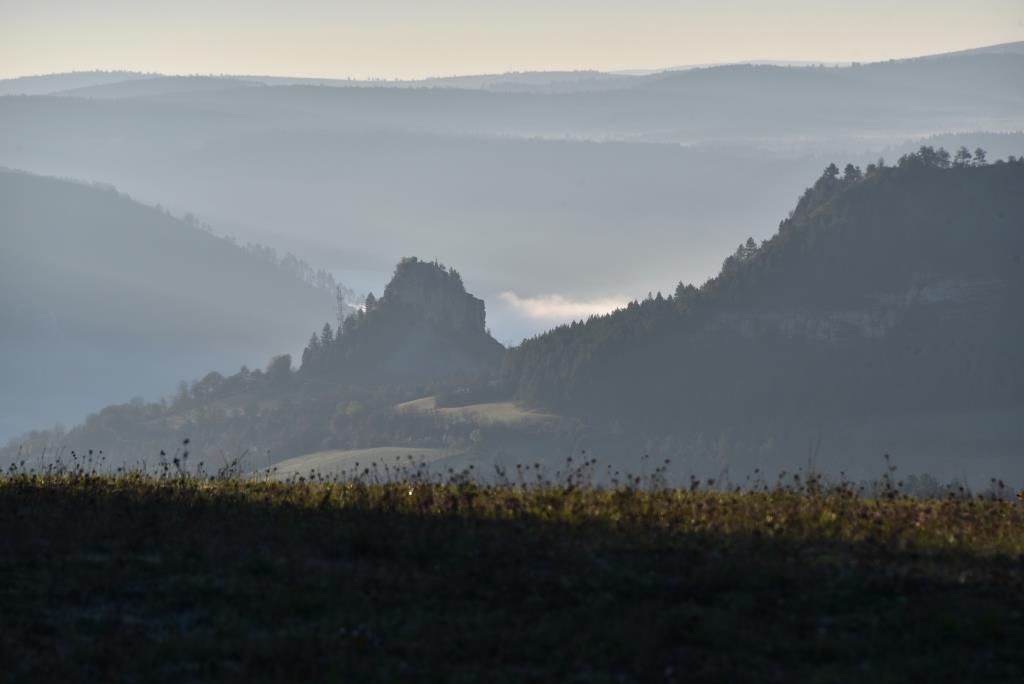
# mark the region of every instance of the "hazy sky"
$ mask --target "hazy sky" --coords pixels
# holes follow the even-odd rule
[[[704,1],[634,0],[615,2],[608,0],[381,0],[353,2],[321,0],[176,0],[172,2],[128,0],[0,0],[0,77],[89,69],[124,69],[170,73],[226,73],[393,78],[542,69],[625,69],[760,59],[863,61],[911,56],[1024,39],[1024,0],[724,0]]]

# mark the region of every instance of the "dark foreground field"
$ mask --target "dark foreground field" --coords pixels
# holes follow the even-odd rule
[[[1024,509],[1019,503],[971,500],[910,501],[893,495],[869,501],[844,494],[777,492],[740,494],[496,488],[428,485],[290,484],[21,475],[0,479],[0,680],[49,681],[341,680],[346,681],[1024,681]]]

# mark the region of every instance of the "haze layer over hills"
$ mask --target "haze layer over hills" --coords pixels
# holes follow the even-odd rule
[[[169,394],[179,381],[195,377],[196,368],[234,370],[244,363],[261,366],[272,354],[300,347],[302,338],[295,333],[334,318],[335,298],[333,279],[292,258],[282,260],[267,249],[245,248],[207,232],[197,222],[175,218],[155,208],[144,206],[109,188],[0,170],[0,219],[3,225],[3,244],[0,250],[0,325],[3,353],[0,357],[0,438],[6,439],[19,432],[59,422],[77,422],[98,405],[145,394],[152,399]]]
[[[573,303],[624,302],[636,293],[668,288],[679,278],[699,281],[715,273],[721,253],[761,229],[786,211],[810,177],[835,156],[865,164],[881,154],[896,156],[918,145],[907,140],[948,132],[962,133],[951,147],[983,145],[970,132],[1004,132],[1024,129],[1024,56],[1008,47],[1003,51],[841,67],[734,65],[632,76],[579,72],[515,74],[390,83],[256,77],[168,77],[156,75],[76,74],[3,82],[0,92],[34,94],[0,98],[0,164],[45,174],[108,182],[142,201],[196,214],[219,232],[275,245],[328,269],[352,287],[380,291],[395,260],[409,252],[458,264],[492,305],[492,324],[499,340],[514,342],[565,318],[532,301],[555,295]],[[994,157],[1015,153],[1015,138],[986,146]]]
[[[671,460],[673,477],[738,475],[808,467],[865,478],[878,473],[884,453],[891,453],[905,473],[1024,479],[1018,456],[1024,445],[1024,321],[1018,304],[1024,295],[1024,161],[985,163],[984,154],[960,151],[954,162],[945,151],[926,147],[891,166],[828,166],[769,241],[749,240],[726,259],[719,275],[700,287],[680,283],[673,294],[632,302],[623,310],[545,332],[506,352],[485,332],[484,303],[465,291],[460,273],[439,264],[404,258],[380,300],[373,298],[338,331],[327,326],[310,339],[297,371],[286,356],[274,360],[265,373],[210,374],[164,405],[137,403],[108,407],[68,434],[38,434],[26,443],[31,451],[58,441],[74,449],[103,448],[111,458],[131,459],[191,437],[195,458],[212,459],[218,454],[256,454],[250,468],[281,462],[288,474],[419,453],[440,468],[461,464],[513,466],[519,458],[553,467],[581,449],[626,469],[644,455]],[[18,445],[10,446],[4,456],[15,459]]]
[[[891,161],[922,144],[987,149],[991,159],[1024,152],[1024,49],[1012,43],[951,55],[850,66],[729,65],[633,75],[587,71],[519,73],[392,82],[246,76],[173,76],[119,72],[61,74],[0,81],[0,166],[101,184],[102,189],[10,173],[2,179],[12,200],[0,208],[5,234],[14,225],[15,237],[1,254],[10,263],[3,315],[18,322],[4,332],[4,349],[14,380],[2,389],[6,417],[0,438],[23,429],[78,420],[87,410],[142,394],[149,400],[171,394],[176,381],[263,363],[276,354],[298,353],[308,333],[335,319],[329,274],[357,291],[381,294],[395,264],[404,254],[457,265],[475,296],[487,301],[488,330],[473,341],[437,332],[409,336],[396,369],[428,366],[415,381],[370,402],[378,419],[396,403],[430,398],[415,391],[453,392],[444,357],[481,374],[469,394],[498,404],[519,397],[550,407],[558,403],[529,364],[517,366],[524,375],[499,389],[487,383],[501,349],[566,321],[608,312],[650,292],[671,293],[677,282],[702,283],[748,236],[760,243],[824,166],[837,157],[865,167],[882,156]],[[298,446],[273,427],[230,443],[272,441],[282,456],[329,447],[375,446],[394,429],[388,418],[351,439],[317,433]],[[381,380],[347,341],[331,347],[327,384],[357,382],[364,390]],[[216,235],[269,244],[314,265],[239,249],[196,228],[203,223]],[[573,355],[572,376],[559,391],[572,395],[593,358]],[[111,193],[110,185],[140,201],[199,219],[176,220]],[[404,316],[388,305],[369,328],[384,331]],[[340,411],[352,422],[337,400],[318,409],[327,425]],[[556,408],[574,420],[589,417],[574,400]],[[421,431],[400,429],[411,444],[435,444]],[[469,432],[449,434],[449,446],[466,447]],[[629,434],[659,432],[655,429],[641,421]],[[40,349],[48,350],[47,362],[26,362]],[[417,415],[436,427],[443,413]],[[514,415],[493,406],[489,415]],[[181,230],[181,244],[165,241]]]

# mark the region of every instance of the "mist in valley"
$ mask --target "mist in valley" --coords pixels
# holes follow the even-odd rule
[[[28,441],[34,448],[68,439],[66,431],[107,405],[154,406],[167,425],[136,444],[130,416],[103,432],[70,433],[70,438],[150,450],[199,430],[207,413],[228,405],[279,400],[283,389],[251,388],[224,400],[196,398],[196,386],[209,372],[230,379],[288,354],[296,384],[284,393],[291,400],[323,403],[324,421],[305,441],[244,429],[227,441],[211,438],[210,450],[273,449],[275,461],[332,448],[413,446],[446,449],[457,459],[510,459],[536,451],[555,461],[587,441],[608,460],[627,467],[644,451],[677,458],[695,472],[720,472],[732,459],[737,469],[795,467],[817,458],[830,469],[870,474],[890,442],[915,468],[963,477],[974,442],[926,438],[933,418],[889,416],[875,427],[856,411],[831,429],[810,415],[765,427],[761,410],[739,400],[703,429],[680,419],[634,421],[617,436],[601,433],[590,407],[538,392],[514,373],[523,343],[562,325],[611,314],[638,302],[672,300],[721,276],[738,246],[769,241],[828,164],[891,165],[920,149],[984,150],[988,160],[1008,160],[1024,150],[1024,47],[1005,44],[888,60],[766,60],[658,69],[524,71],[397,79],[320,78],[316,73],[187,75],[140,70],[78,71],[0,80],[0,190],[3,194],[3,382],[0,437],[23,449],[25,432],[63,424]],[[484,302],[486,321],[472,327],[509,350],[507,359],[490,358],[470,378],[423,372],[403,376],[307,370],[308,334],[341,339],[346,316],[375,318],[366,295],[386,309],[396,262],[411,256],[458,271],[460,287]],[[369,437],[344,436],[329,415],[375,391],[384,414],[402,401],[463,392],[562,416],[564,435],[507,434],[473,442],[430,427],[379,428]],[[1012,468],[1005,461],[1018,445],[1015,398],[965,433],[1000,434],[978,474]],[[657,382],[642,375],[630,379],[630,392],[653,392]],[[446,332],[427,335],[439,354],[456,342]],[[407,315],[433,321],[433,299]],[[864,297],[904,295],[865,287]],[[367,368],[394,367],[382,357],[366,361]],[[622,347],[617,364],[643,351]],[[407,320],[391,334],[414,336]],[[367,343],[338,343],[356,355]],[[428,353],[420,363],[447,367]],[[919,278],[946,278],[925,268]]]

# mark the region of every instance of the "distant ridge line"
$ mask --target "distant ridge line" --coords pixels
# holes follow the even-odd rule
[[[759,59],[687,64],[664,67],[628,69],[604,71],[592,69],[515,70],[498,73],[476,73],[456,75],[440,75],[409,79],[393,78],[357,78],[252,74],[206,73],[180,74],[126,70],[78,70],[40,74],[28,74],[0,80],[0,95],[4,94],[2,86],[16,83],[83,76],[122,76],[126,80],[194,77],[249,81],[266,85],[295,83],[340,86],[346,85],[359,86],[421,87],[433,84],[450,86],[459,82],[511,80],[517,78],[545,77],[608,79],[639,77],[669,72],[743,65],[806,68],[822,67],[843,68],[858,64],[864,65],[972,55],[1024,55],[1024,40],[1002,43],[954,51],[899,58],[858,61]],[[98,82],[69,88],[57,88],[51,91],[8,94],[47,94],[100,85]],[[102,85],[111,85],[122,81],[108,80]]]

